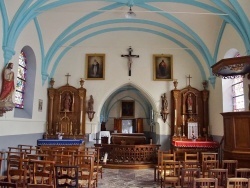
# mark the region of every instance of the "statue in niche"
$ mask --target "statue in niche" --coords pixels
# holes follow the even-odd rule
[[[168,109],[168,103],[166,93],[165,93],[161,96],[162,100],[162,111],[167,111]]]
[[[93,108],[94,100],[92,95],[90,95],[90,99],[88,101],[88,111],[93,111]]]
[[[193,103],[192,94],[190,94],[192,93],[188,94],[187,101],[187,109],[190,114],[193,110]]]
[[[72,100],[70,95],[68,91],[65,95],[63,102],[64,106],[63,104],[63,111],[67,112],[71,111]]]

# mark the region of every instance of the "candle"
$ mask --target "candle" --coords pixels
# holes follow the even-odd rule
[[[185,125],[185,119],[184,115],[182,115],[182,119],[183,123],[182,121],[183,125]]]

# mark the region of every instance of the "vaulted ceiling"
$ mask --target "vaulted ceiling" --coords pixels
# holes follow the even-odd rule
[[[79,46],[85,41],[99,35],[104,35],[109,32],[115,33],[121,31],[136,32],[144,32],[165,38],[173,42],[178,48],[185,49],[198,65],[200,71],[204,76],[206,68],[210,70],[208,77],[213,75],[210,68],[216,62],[221,39],[226,25],[230,24],[239,35],[245,45],[247,55],[250,51],[250,25],[249,21],[250,13],[249,9],[250,5],[246,0],[180,0],[21,0],[0,0],[0,9],[2,18],[3,32],[3,39],[2,44],[4,52],[4,60],[6,64],[11,59],[15,52],[15,46],[20,34],[30,23],[35,24],[39,39],[42,57],[41,64],[43,83],[47,80],[48,77],[53,77],[56,69],[62,58],[72,47]],[[128,19],[124,17],[130,6],[136,14],[136,18]]]

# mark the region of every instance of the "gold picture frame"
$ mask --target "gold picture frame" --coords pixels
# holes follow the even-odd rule
[[[105,54],[86,54],[86,65],[85,70],[86,80],[104,80],[105,78]]]
[[[122,100],[121,103],[121,116],[124,118],[133,118],[135,115],[135,104],[133,100]]]
[[[172,81],[173,79],[173,56],[168,54],[154,54],[153,57],[153,80],[158,81]]]

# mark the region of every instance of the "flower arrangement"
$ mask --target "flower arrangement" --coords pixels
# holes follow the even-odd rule
[[[196,137],[193,131],[192,134],[192,140],[195,141],[196,141]]]
[[[58,135],[58,139],[62,139],[62,138],[64,134],[65,133],[59,132],[55,133]]]

